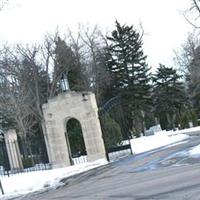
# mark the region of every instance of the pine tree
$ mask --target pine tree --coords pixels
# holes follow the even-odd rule
[[[150,96],[149,75],[149,69],[146,62],[146,57],[143,52],[142,45],[142,37],[137,30],[134,29],[133,26],[129,26],[125,25],[121,26],[119,22],[116,21],[116,30],[113,31],[111,37],[107,37],[110,43],[108,50],[107,57],[107,66],[111,74],[112,79],[113,91],[114,95],[121,95],[124,102],[124,108],[128,116],[130,129],[133,129],[133,121],[138,117],[142,128],[136,128],[136,131],[144,131],[144,124],[143,124],[146,111],[148,111],[151,100]]]
[[[165,128],[170,129],[175,127],[175,118],[180,117],[181,113],[185,109],[187,105],[187,101],[184,87],[183,82],[180,81],[181,77],[182,76],[178,75],[176,70],[172,68],[165,67],[164,65],[160,64],[159,68],[158,68],[156,73],[153,77],[154,87],[154,94],[155,112],[158,117],[159,117],[162,128]]]

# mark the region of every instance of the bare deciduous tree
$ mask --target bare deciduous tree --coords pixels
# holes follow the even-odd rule
[[[15,125],[21,135],[21,136],[26,137],[27,134],[31,134],[29,130],[33,127],[36,123],[33,116],[34,112],[33,112],[31,104],[32,104],[32,100],[30,98],[30,92],[31,91],[26,88],[26,83],[24,80],[20,79],[21,75],[21,69],[19,64],[20,62],[17,57],[17,56],[13,54],[9,48],[5,48],[4,53],[1,54],[1,66],[0,70],[1,90],[0,105],[0,109],[3,110],[4,114],[13,121],[14,121],[16,125]]]
[[[199,34],[193,34],[195,33],[191,34],[190,34],[186,42],[182,47],[179,53],[176,52],[176,58],[175,58],[181,72],[185,75],[186,85],[188,89],[188,97],[191,101],[190,100],[192,106],[198,111],[196,112],[200,112],[199,108],[200,102],[200,97],[199,99],[200,93],[199,94],[200,88],[200,45]]]
[[[109,85],[110,79],[109,73],[106,71],[105,54],[107,43],[105,38],[98,27],[99,26],[95,26],[91,29],[88,27],[84,27],[84,25],[80,26],[79,35],[80,38],[82,43],[83,49],[85,53],[81,55],[83,55],[83,59],[86,63],[87,68],[86,66],[85,72],[88,79],[89,85],[89,89],[93,91],[95,93],[97,100],[98,103],[101,104],[103,100],[103,90]]]
[[[191,0],[191,6],[185,11],[184,16],[187,22],[193,26],[194,28],[199,29],[200,27],[199,21],[200,15],[200,1],[198,0]]]
[[[1,11],[8,2],[8,0],[1,0],[0,3],[0,9]]]

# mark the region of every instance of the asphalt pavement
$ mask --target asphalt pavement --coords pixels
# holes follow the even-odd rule
[[[200,200],[200,157],[193,158],[187,155],[188,150],[193,147],[200,144],[200,136],[193,136],[189,140],[181,142],[176,145],[172,145],[135,156],[130,156],[115,162],[109,164],[62,180],[63,186],[58,188],[19,197],[18,200],[68,200],[72,199],[77,200],[112,200],[116,199],[131,200]]]

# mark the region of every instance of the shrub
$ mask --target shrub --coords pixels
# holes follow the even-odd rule
[[[110,148],[115,147],[121,143],[123,139],[121,129],[119,125],[115,120],[111,118],[109,114],[106,114],[102,117],[101,122],[102,128],[104,141],[105,143],[106,148]]]

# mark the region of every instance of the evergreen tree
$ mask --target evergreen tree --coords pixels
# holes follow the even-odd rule
[[[69,84],[71,90],[79,91],[84,89],[83,77],[82,74],[81,67],[77,61],[74,53],[71,48],[72,47],[67,46],[66,42],[59,37],[58,36],[55,42],[56,45],[54,53],[55,54],[54,67],[54,76],[56,77],[60,77],[63,75],[61,74],[66,74],[68,78]]]
[[[176,70],[172,68],[165,67],[164,65],[160,64],[159,68],[158,68],[156,73],[153,77],[154,87],[154,94],[155,112],[158,117],[159,117],[162,128],[166,128],[168,129],[175,128],[175,121],[177,117],[180,118],[181,112],[185,109],[187,105],[187,101],[184,87],[183,82],[180,81],[181,77],[182,76],[178,75]]]
[[[151,103],[150,92],[149,79],[149,69],[146,62],[146,57],[143,52],[142,45],[142,37],[137,30],[134,29],[133,26],[129,26],[125,25],[121,26],[119,22],[116,21],[116,30],[113,31],[111,37],[107,37],[110,43],[108,50],[107,57],[107,66],[111,74],[112,79],[113,93],[115,95],[121,95],[123,100],[124,104],[125,113],[128,115],[129,127],[132,131],[133,128],[136,129],[136,132],[140,131],[144,131],[144,120],[147,109],[148,110]],[[134,120],[139,119],[139,127],[133,127]]]
[[[193,122],[192,123],[193,126],[197,126],[198,124],[198,118],[195,112],[196,111],[190,110],[183,112],[181,116],[180,115],[179,125],[180,123],[180,128],[190,128],[190,127],[189,123]]]
[[[107,148],[112,148],[118,146],[122,141],[123,140],[122,133],[121,129],[118,123],[108,114],[107,114],[102,117],[104,118],[101,118],[102,129],[103,131],[103,136],[106,147]]]

